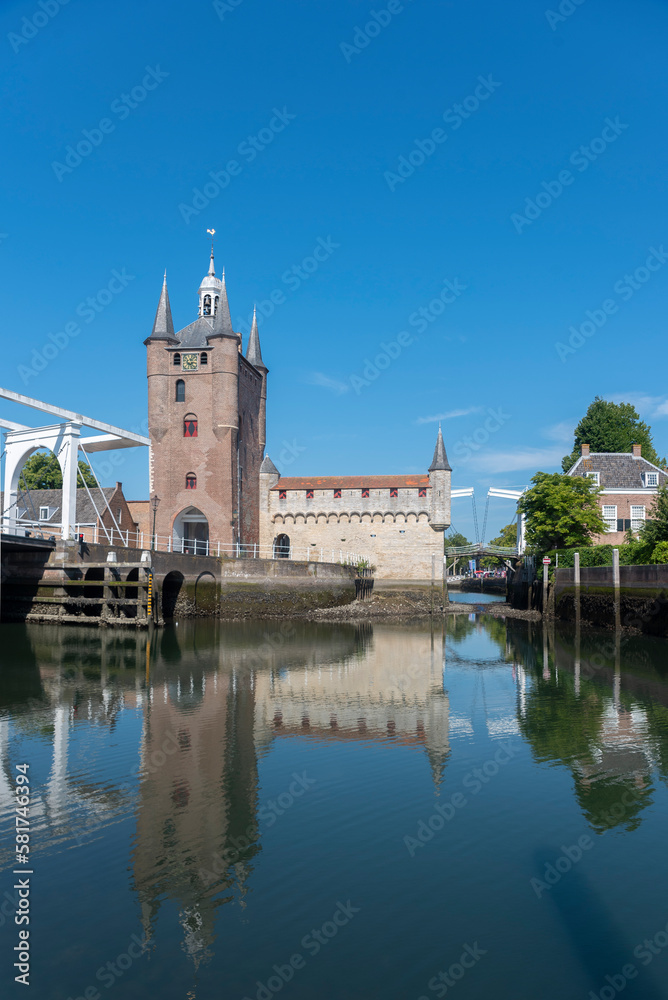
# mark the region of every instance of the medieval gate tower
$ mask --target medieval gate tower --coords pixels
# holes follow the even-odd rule
[[[156,535],[173,537],[174,546],[211,540],[226,546],[259,542],[259,475],[266,439],[266,409],[267,369],[262,360],[257,323],[255,316],[245,357],[242,351],[241,336],[232,330],[224,273],[222,279],[216,278],[212,248],[209,270],[199,286],[198,318],[175,334],[165,277],[152,332],[145,342],[147,353],[149,436],[151,441],[150,470],[150,495],[160,497],[156,520]]]

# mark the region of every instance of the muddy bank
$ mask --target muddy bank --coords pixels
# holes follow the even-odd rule
[[[412,590],[375,591],[371,600],[358,601],[339,607],[316,609],[306,612],[299,616],[313,621],[341,621],[356,622],[424,620],[433,617],[442,618],[444,611],[440,599],[433,604],[433,611],[428,589]],[[537,611],[518,611],[503,603],[477,603],[474,598],[470,603],[452,602],[447,605],[445,614],[463,614],[482,613],[504,618],[508,617],[532,620],[539,620],[541,616]]]

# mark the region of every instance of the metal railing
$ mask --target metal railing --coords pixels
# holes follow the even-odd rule
[[[354,566],[369,565],[369,560],[357,553],[315,546],[295,546],[275,545],[263,546],[253,543],[225,543],[207,540],[177,538],[115,528],[100,529],[97,525],[75,525],[72,539],[91,544],[103,544],[163,552],[224,558],[265,559],[282,559],[297,561],[334,563]],[[12,522],[3,517],[0,521],[3,533],[23,537],[58,540],[62,537],[61,526],[24,519]]]
[[[516,557],[518,553],[516,547],[506,547],[491,545],[471,544],[466,546],[450,547],[445,549],[445,555],[472,555],[476,553],[481,553],[489,555],[496,555],[510,557]]]

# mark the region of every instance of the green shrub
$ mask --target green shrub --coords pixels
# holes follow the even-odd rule
[[[651,562],[664,564],[668,563],[668,541],[660,541],[655,546],[651,555]]]

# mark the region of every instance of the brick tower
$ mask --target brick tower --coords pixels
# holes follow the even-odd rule
[[[156,520],[156,533],[163,538],[171,535],[174,547],[205,554],[208,541],[216,552],[218,543],[229,551],[234,544],[259,542],[259,476],[266,439],[266,390],[268,370],[262,360],[257,323],[255,318],[245,357],[242,352],[241,335],[233,332],[224,276],[220,280],[215,275],[213,247],[208,272],[200,284],[198,318],[175,334],[165,277],[151,336],[145,342],[147,352],[149,435],[151,442],[150,471],[150,495],[160,497]]]

